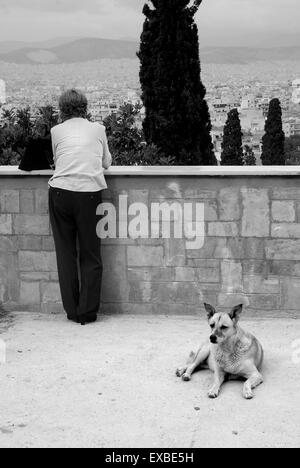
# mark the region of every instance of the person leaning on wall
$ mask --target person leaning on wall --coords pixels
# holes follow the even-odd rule
[[[53,177],[49,180],[49,206],[50,218],[56,249],[59,280],[63,304],[66,313],[69,320],[85,325],[96,321],[100,305],[100,300],[102,276],[101,242],[96,233],[97,217],[96,213],[98,205],[102,202],[102,191],[107,188],[103,169],[108,169],[112,163],[112,158],[109,150],[105,127],[97,123],[92,123],[87,120],[88,101],[84,94],[77,90],[72,89],[63,93],[59,100],[60,118],[62,123],[52,128],[51,132],[55,169]],[[79,262],[77,247],[79,251]]]

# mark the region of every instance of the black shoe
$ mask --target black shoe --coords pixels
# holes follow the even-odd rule
[[[80,317],[79,316],[79,321],[82,326],[86,326],[84,325],[94,323],[97,321],[97,315],[85,315]]]

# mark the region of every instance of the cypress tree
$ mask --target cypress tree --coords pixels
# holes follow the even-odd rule
[[[263,149],[261,159],[263,165],[285,165],[286,161],[285,154],[285,135],[283,130],[282,119],[282,112],[281,105],[279,99],[274,99],[270,102],[268,115],[265,126],[265,134],[263,138]]]
[[[140,78],[142,89],[142,97],[146,112],[143,128],[147,143],[156,145],[166,156],[175,156],[177,164],[198,165],[213,165],[217,164],[214,154],[211,136],[211,124],[208,106],[205,98],[206,90],[201,81],[201,70],[199,54],[199,43],[198,30],[194,18],[203,0],[194,0],[193,6],[189,6],[191,0],[151,0],[153,8],[146,4],[143,11],[145,19],[140,48],[138,55],[141,63]]]
[[[221,165],[226,165],[228,166],[235,165],[239,166],[244,165],[243,142],[242,141],[243,136],[241,126],[239,114],[237,109],[234,109],[229,112],[228,117],[226,124],[224,128],[224,132],[222,148]]]

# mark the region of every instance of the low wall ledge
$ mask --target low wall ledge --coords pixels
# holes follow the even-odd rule
[[[144,166],[114,166],[105,172],[106,176],[118,176],[141,177],[145,176],[158,177],[256,177],[260,176],[264,177],[283,176],[281,177],[294,176],[300,176],[300,166],[250,166],[246,167],[232,166]],[[52,177],[53,170],[46,170],[27,172],[19,170],[17,166],[0,166],[0,177],[26,177],[30,176],[45,177]]]

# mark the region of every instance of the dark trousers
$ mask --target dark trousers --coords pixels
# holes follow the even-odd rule
[[[49,188],[49,206],[50,218],[56,249],[59,279],[62,298],[64,308],[69,317],[76,318],[85,315],[90,316],[98,313],[100,306],[100,301],[102,278],[101,242],[96,233],[97,217],[96,213],[97,207],[102,201],[101,192],[73,192],[60,189]]]

